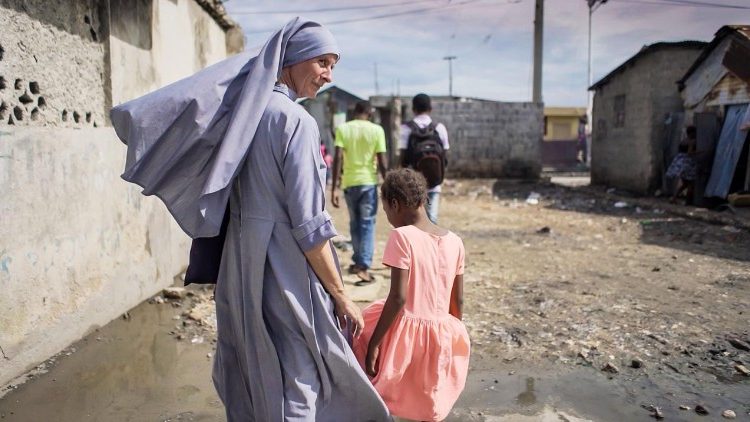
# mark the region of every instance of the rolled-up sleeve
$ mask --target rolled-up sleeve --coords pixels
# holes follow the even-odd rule
[[[293,133],[287,146],[283,167],[283,173],[285,196],[293,235],[302,250],[306,251],[321,243],[329,240],[337,235],[329,213],[325,209],[325,176],[327,168],[321,157],[320,148],[319,131],[314,121],[302,118]]]

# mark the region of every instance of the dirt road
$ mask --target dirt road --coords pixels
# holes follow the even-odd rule
[[[740,420],[750,420],[750,376],[742,373],[750,367],[750,330],[750,233],[739,229],[678,218],[658,209],[640,209],[630,204],[596,198],[584,192],[551,185],[484,181],[457,181],[446,186],[441,205],[440,222],[463,237],[467,250],[465,319],[473,341],[471,373],[467,387],[449,421],[590,420],[601,421],[647,420],[658,412],[668,420],[717,420],[728,409]],[[49,363],[47,372],[8,392],[0,401],[0,418],[7,420],[223,420],[222,410],[209,381],[213,337],[210,292],[197,291],[191,297],[143,305],[74,346]],[[383,283],[364,290],[349,289],[365,299],[385,295],[387,269],[375,268]],[[376,256],[380,256],[389,228],[382,210],[378,217]],[[332,210],[340,233],[348,233],[345,209]],[[705,417],[696,412],[697,405],[710,412]],[[341,251],[343,265],[348,265],[348,252]]]

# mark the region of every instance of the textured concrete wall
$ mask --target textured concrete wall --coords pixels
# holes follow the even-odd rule
[[[591,169],[592,183],[611,186],[643,194],[650,193],[661,186],[661,173],[663,154],[665,118],[669,113],[682,111],[682,104],[676,82],[698,56],[701,50],[671,48],[653,51],[636,60],[627,70],[616,75],[606,84],[595,91],[593,108],[593,136],[591,148]],[[625,94],[625,118],[623,127],[615,127],[615,97]]]
[[[227,35],[194,0],[0,0],[0,185],[0,287],[0,385],[75,341],[93,328],[105,324],[169,284],[186,266],[189,242],[158,199],[141,197],[138,189],[120,180],[126,151],[107,124],[106,114],[114,99],[116,104],[174,81],[227,56]]]
[[[448,174],[452,177],[500,177],[537,178],[541,170],[541,145],[543,134],[543,105],[531,103],[513,103],[465,99],[451,99],[438,97],[433,99],[433,120],[445,124],[449,134],[450,148]],[[412,118],[409,110],[406,116],[407,120]]]
[[[0,365],[0,385],[50,356],[93,329],[106,323],[171,283],[184,269],[189,244],[187,236],[183,234],[157,199],[143,197],[135,186],[126,183],[118,177],[124,165],[125,149],[110,128],[74,130],[26,128],[0,132],[0,213],[3,217],[0,226],[0,284],[3,290],[0,300],[0,345],[5,356]]]
[[[205,67],[227,57],[227,36],[221,27],[193,0],[112,0],[110,4],[112,20],[109,44],[111,61],[112,104],[116,105],[188,76]]]
[[[103,125],[105,120],[104,81],[104,53],[98,7],[91,0],[0,0],[0,88],[0,127],[13,126],[40,126],[81,127]]]

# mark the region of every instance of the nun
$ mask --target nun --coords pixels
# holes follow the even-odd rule
[[[218,236],[223,222],[226,228],[215,294],[218,329],[218,341],[212,376],[229,421],[391,421],[386,407],[359,366],[350,348],[351,335],[359,335],[364,325],[359,309],[344,293],[338,261],[329,239],[337,235],[325,205],[326,166],[320,153],[320,135],[316,122],[295,100],[299,97],[313,97],[324,84],[332,82],[332,71],[339,58],[339,49],[331,33],[319,24],[296,17],[272,36],[256,57],[243,52],[173,84],[113,108],[110,116],[119,138],[127,145],[126,168],[122,178],[143,187],[143,194],[160,197],[181,228],[193,239]]]

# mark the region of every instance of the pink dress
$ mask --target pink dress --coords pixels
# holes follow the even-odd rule
[[[371,381],[394,416],[423,421],[437,421],[446,418],[464,387],[469,365],[470,341],[464,323],[448,313],[454,277],[464,272],[464,248],[461,239],[452,232],[442,236],[432,235],[412,226],[405,226],[392,230],[385,248],[383,262],[387,266],[409,270],[407,302],[386,335],[380,347],[378,374]],[[365,327],[363,334],[355,340],[353,350],[363,368],[369,342],[386,300],[380,300],[367,307],[363,312]]]

